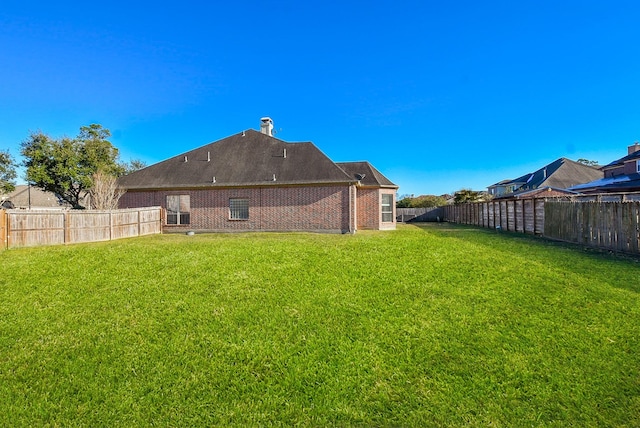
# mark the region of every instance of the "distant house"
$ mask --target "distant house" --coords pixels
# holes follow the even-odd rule
[[[260,132],[250,129],[192,150],[119,178],[119,184],[126,192],[119,201],[120,207],[162,206],[166,211],[165,231],[316,231],[352,233],[359,229],[395,230],[395,195],[398,187],[367,162],[333,162],[311,142],[289,143],[273,137],[273,123],[270,118],[263,118]]]
[[[629,146],[627,155],[608,164],[603,167],[604,177],[585,183],[571,187],[572,190],[587,194],[600,193],[611,193],[634,192],[640,191],[640,142]]]
[[[37,187],[26,185],[17,185],[14,191],[7,194],[0,194],[0,207],[7,209],[57,209],[70,208],[70,205],[61,200],[58,196],[53,193],[44,191]]]
[[[603,173],[600,169],[564,158],[560,158],[532,173],[526,174],[514,180],[505,180],[488,187],[489,193],[496,198],[509,198],[527,193],[529,197],[533,197],[531,191],[544,188],[546,192],[553,192],[564,194],[572,194],[572,191],[562,192],[579,184],[588,182],[599,179],[603,177]],[[551,197],[551,193],[546,194]]]

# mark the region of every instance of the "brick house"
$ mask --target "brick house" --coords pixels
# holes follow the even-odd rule
[[[509,198],[516,197],[521,194],[528,194],[531,198],[531,191],[544,188],[552,190],[545,190],[548,192],[560,192],[564,189],[568,189],[579,184],[588,182],[599,179],[603,177],[603,173],[599,168],[587,165],[564,158],[560,158],[555,161],[531,173],[525,175],[513,180],[504,180],[488,187],[489,193],[495,198]],[[572,194],[569,190],[566,194]],[[550,193],[546,195],[551,197]]]
[[[578,191],[586,194],[609,193],[636,192],[640,192],[640,143],[636,143],[627,147],[627,155],[608,164],[602,167],[604,174],[603,178],[572,187],[571,190]]]
[[[119,201],[120,208],[162,206],[166,212],[164,230],[168,232],[193,231],[307,231],[353,233],[358,229],[395,230],[395,195],[398,187],[367,162],[334,163],[311,142],[289,143],[273,137],[273,123],[270,118],[263,118],[260,132],[249,129],[150,166],[120,178],[118,183],[126,192]]]

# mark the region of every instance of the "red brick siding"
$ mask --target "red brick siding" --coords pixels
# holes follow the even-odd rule
[[[375,230],[396,229],[395,212],[395,190],[391,190],[375,188],[358,188],[357,193],[357,225],[358,229],[371,229]],[[382,222],[382,214],[381,210],[382,194],[393,194],[393,199],[392,203],[393,209],[393,222]]]
[[[380,203],[378,195],[380,190],[376,188],[357,188],[357,229],[372,229],[376,230],[379,229],[380,219]]]
[[[295,230],[350,232],[349,222],[354,214],[349,212],[349,186],[337,186],[277,187],[237,189],[216,189],[173,191],[129,191],[120,200],[120,207],[161,206],[166,209],[166,196],[172,194],[190,194],[190,225],[165,225],[165,230],[249,231],[254,230],[288,231]],[[249,199],[249,220],[229,220],[229,202],[230,198]]]

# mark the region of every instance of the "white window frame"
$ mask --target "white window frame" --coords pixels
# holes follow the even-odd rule
[[[636,160],[636,172],[640,173],[640,160]]]
[[[388,223],[393,222],[393,194],[384,194],[384,192],[381,196],[381,221],[384,223]],[[385,201],[386,198],[389,201]]]

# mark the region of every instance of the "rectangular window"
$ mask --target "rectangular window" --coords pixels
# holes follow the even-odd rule
[[[190,224],[190,195],[168,195],[166,199],[167,219],[167,225],[181,225]]]
[[[393,194],[382,194],[382,202],[381,206],[382,218],[382,222],[393,222]]]
[[[229,218],[232,220],[249,220],[249,199],[229,199]]]
[[[636,168],[637,172],[639,172],[640,174],[640,160],[637,160],[636,163]]]

